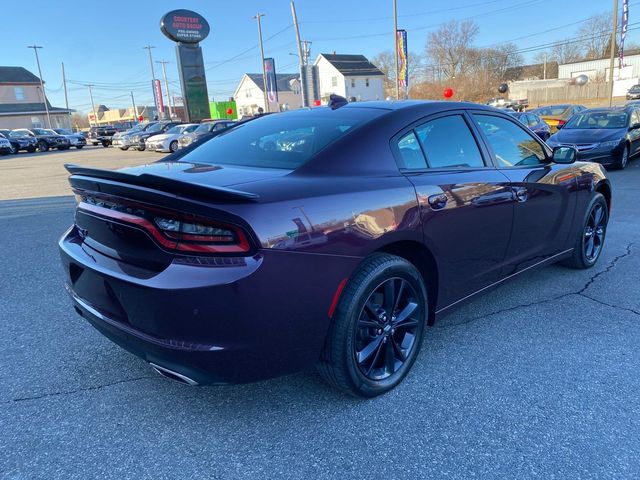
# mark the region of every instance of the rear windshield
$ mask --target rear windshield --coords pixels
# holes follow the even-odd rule
[[[569,107],[569,105],[558,105],[555,106],[542,107],[534,110],[534,113],[541,116],[553,116],[562,115]]]
[[[184,162],[225,164],[272,168],[294,169],[305,163],[319,151],[353,128],[382,114],[385,110],[366,108],[346,108],[334,110],[327,108],[318,108],[264,116],[235,126],[206,142],[181,158]]]
[[[628,124],[628,115],[624,112],[587,112],[574,115],[564,127],[564,129],[614,129],[625,128]]]

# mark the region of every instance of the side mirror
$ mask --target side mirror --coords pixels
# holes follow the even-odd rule
[[[553,149],[553,154],[552,158],[554,163],[563,164],[570,164],[574,163],[577,159],[578,155],[578,151],[574,147],[562,146],[558,146]]]

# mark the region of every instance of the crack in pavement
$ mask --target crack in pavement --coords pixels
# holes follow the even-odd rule
[[[623,310],[640,315],[638,311],[624,307],[619,306],[606,303],[590,296],[585,293],[588,288],[594,283],[597,278],[611,271],[621,259],[631,255],[633,243],[629,243],[625,248],[625,252],[613,258],[606,268],[593,275],[589,279],[581,289],[577,291],[564,293],[553,297],[524,304],[520,304],[510,307],[498,310],[454,324],[440,326],[436,325],[431,328],[450,328],[469,324],[473,322],[487,318],[498,314],[555,301],[573,295],[578,295],[592,300],[603,305]]]
[[[36,400],[49,397],[63,395],[70,395],[83,392],[97,390],[108,387],[131,382],[134,382],[147,379],[158,379],[161,377],[155,376],[143,376],[134,378],[126,379],[104,384],[81,388],[73,390],[46,393],[39,395],[27,397],[23,397],[7,400],[0,401],[0,405],[6,405],[8,404],[26,401]]]

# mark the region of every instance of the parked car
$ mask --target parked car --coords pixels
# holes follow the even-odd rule
[[[294,110],[258,118],[170,156],[171,160],[115,171],[69,166],[69,180],[78,202],[74,223],[59,242],[67,287],[77,312],[109,338],[147,361],[162,375],[190,384],[249,382],[317,366],[328,383],[350,394],[369,397],[388,392],[406,377],[420,349],[425,328],[470,299],[532,269],[560,261],[576,269],[594,267],[604,246],[612,188],[601,164],[574,163],[577,152],[572,146],[551,149],[513,117],[485,106],[459,102],[347,102],[344,106]]]
[[[112,138],[112,145],[126,151],[130,148],[131,144],[130,138],[132,134],[134,134],[143,131],[155,122],[150,123],[145,124],[141,123],[133,125],[130,129],[120,132],[115,133]]]
[[[183,134],[193,132],[200,124],[181,124],[173,127],[168,130],[163,134],[159,134],[148,138],[145,142],[145,148],[148,150],[154,150],[160,152],[174,152],[178,150],[178,140]]]
[[[5,129],[0,129],[0,135],[10,141],[12,151],[10,153],[17,153],[23,150],[31,153],[35,152],[38,147],[37,139],[25,135],[17,134],[13,135],[11,130]]]
[[[598,108],[585,110],[574,116],[556,133],[547,141],[550,146],[570,145],[578,149],[580,160],[594,162],[620,169],[624,169],[628,162],[629,158],[640,153],[640,109],[636,106]]]
[[[502,98],[492,98],[486,102],[486,105],[491,106],[498,108],[507,108],[511,109],[515,111],[523,111],[527,108],[529,104],[528,99],[513,100]]]
[[[587,108],[581,105],[561,104],[559,105],[553,105],[540,107],[530,111],[538,116],[549,125],[552,134],[556,132],[558,128],[563,126],[573,115]]]
[[[550,129],[549,125],[540,118],[537,114],[529,112],[509,112],[511,115],[519,120],[544,141],[545,141],[551,136]]]
[[[105,147],[111,146],[112,140],[113,135],[117,133],[116,127],[112,125],[103,125],[99,126],[94,126],[90,128],[89,132],[88,139],[93,146],[101,145]]]
[[[15,153],[11,143],[8,139],[7,140],[4,136],[0,135],[0,155],[6,155],[11,153]]]
[[[58,134],[52,130],[49,129],[34,128],[30,129],[16,129],[12,131],[11,136],[28,136],[37,140],[38,151],[45,152],[52,148],[55,148],[59,150],[68,150],[70,147],[70,143],[68,139],[63,136]]]
[[[235,124],[235,122],[230,120],[214,120],[200,124],[193,132],[186,134],[179,138],[179,148],[185,148],[193,143],[206,137],[209,137],[212,132],[223,130]]]
[[[636,100],[640,99],[640,84],[638,84],[633,86],[627,91],[626,95],[626,99],[629,100]]]
[[[64,129],[58,128],[60,129],[52,129],[57,133],[66,137],[69,141],[71,146],[81,150],[85,145],[86,147],[87,142],[84,136],[80,133],[75,133],[68,129]]]
[[[153,136],[166,133],[170,129],[180,124],[179,122],[171,121],[160,121],[139,132],[134,133],[130,138],[132,148],[136,150],[143,151],[146,149],[145,141],[149,138]]]

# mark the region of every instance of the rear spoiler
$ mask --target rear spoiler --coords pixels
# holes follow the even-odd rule
[[[75,164],[64,164],[65,169],[73,176],[85,177],[108,180],[144,187],[161,190],[165,192],[173,194],[220,200],[241,201],[255,201],[259,199],[259,195],[252,193],[223,187],[198,184],[191,183],[155,175],[149,174],[134,175],[122,172],[110,170],[83,167]]]

